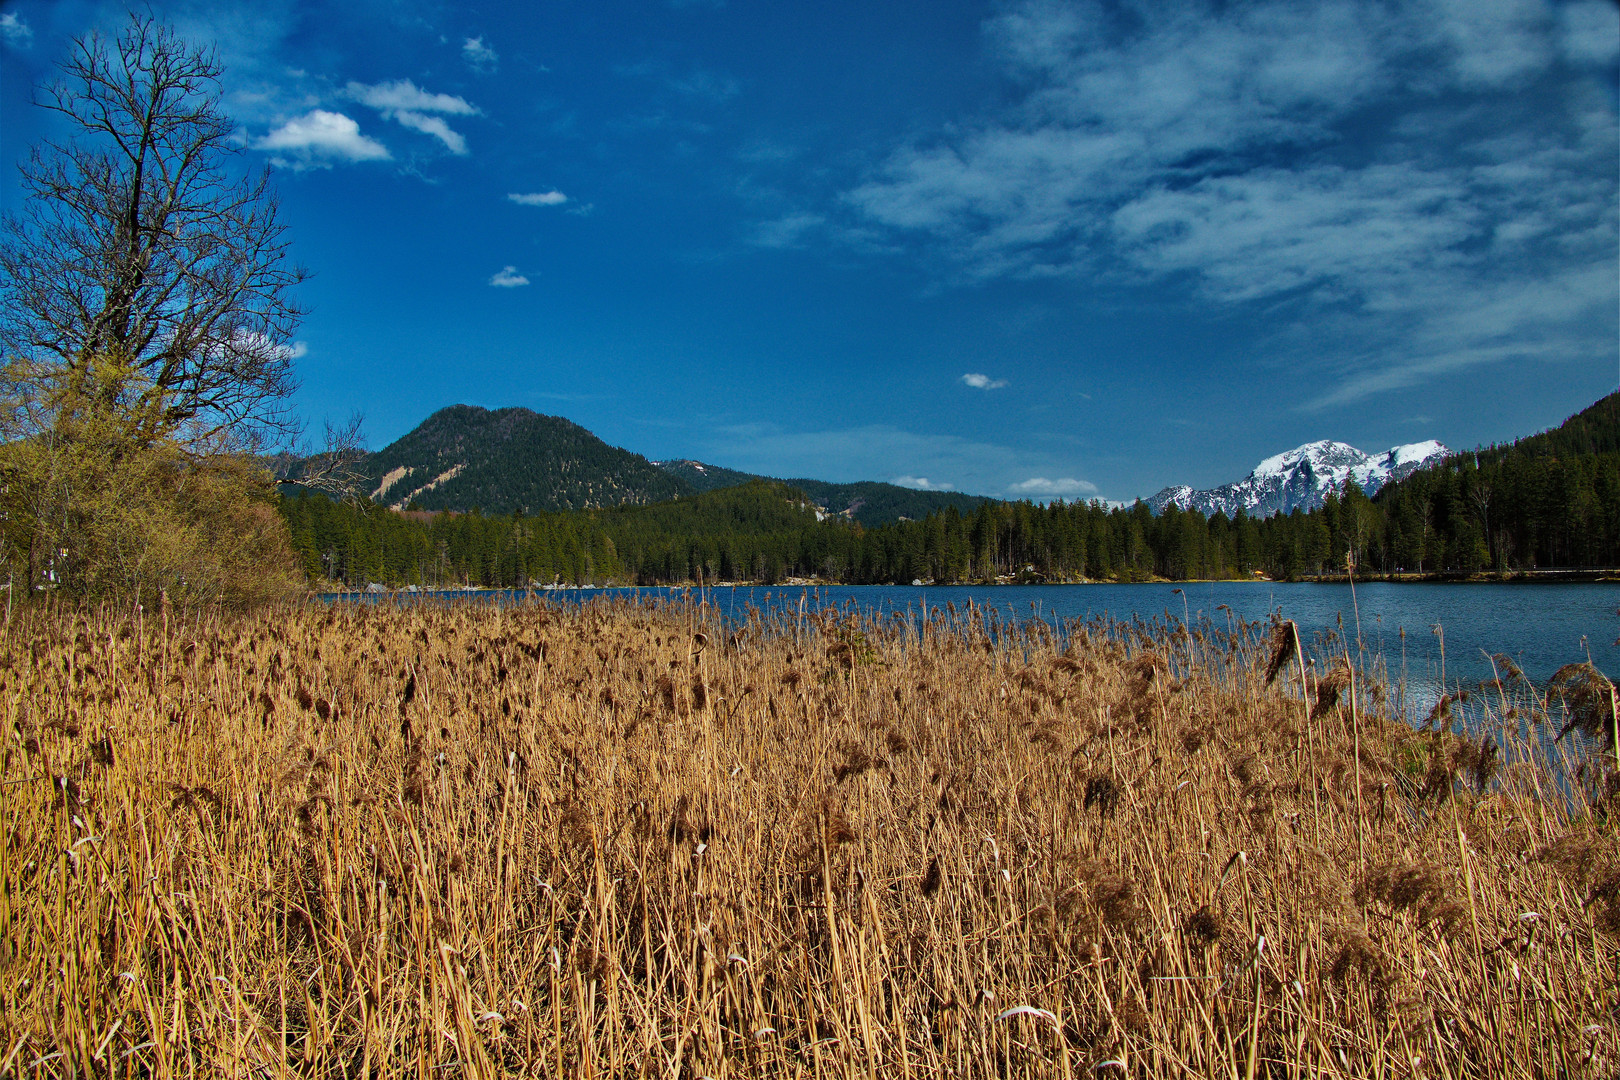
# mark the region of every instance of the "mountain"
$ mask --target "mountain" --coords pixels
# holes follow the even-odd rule
[[[1297,507],[1308,511],[1321,506],[1329,490],[1342,490],[1347,480],[1353,480],[1369,497],[1390,480],[1399,480],[1428,465],[1441,463],[1451,451],[1434,440],[1395,447],[1376,457],[1346,444],[1323,439],[1262,461],[1245,479],[1212,489],[1195,490],[1187,486],[1166,487],[1145,501],[1156,515],[1172,504],[1184,509],[1196,509],[1210,517],[1218,512],[1232,517],[1240,507],[1251,517],[1268,517],[1277,513],[1287,514]]]
[[[1478,464],[1505,460],[1512,457],[1551,459],[1570,459],[1586,456],[1608,455],[1620,452],[1620,390],[1607,395],[1582,411],[1571,416],[1558,426],[1507,444],[1496,444],[1473,453]]]
[[[882,482],[868,481],[840,484],[804,478],[779,479],[751,474],[691,460],[674,460],[654,463],[703,492],[738,486],[760,480],[786,484],[807,493],[825,515],[850,518],[870,528],[905,520],[920,520],[930,514],[953,506],[962,514],[972,514],[984,503],[996,500],[954,492],[924,491]]]
[[[1275,485],[1274,497],[1303,498],[1338,475],[1379,486],[1376,497],[1306,513],[1258,515],[1240,528],[1222,517],[1151,517],[1145,504],[1125,507],[1078,501],[1031,514],[1023,504],[987,502],[972,516],[947,515],[861,531],[826,516],[798,485],[760,480],[648,505],[619,505],[532,519],[397,514],[367,501],[290,498],[280,501],[294,547],[312,578],[397,584],[519,586],[542,582],[655,584],[812,578],[855,584],[890,582],[962,582],[1043,578],[1048,581],[1251,578],[1257,570],[1275,580],[1341,573],[1350,554],[1362,573],[1474,575],[1483,571],[1558,570],[1606,581],[1620,565],[1620,396],[1611,395],[1555,429],[1511,444],[1446,455],[1437,443],[1398,448],[1374,458],[1334,444],[1312,444],[1262,463],[1247,481],[1250,493]]]
[[[652,462],[656,466],[684,481],[697,492],[705,492],[724,488],[741,486],[763,477],[692,460],[669,460]]]
[[[1611,393],[1554,428],[1511,442],[1453,454],[1437,467],[1423,469],[1384,487],[1377,499],[1395,566],[1448,570],[1620,567],[1620,392]]]
[[[361,470],[367,479],[366,494],[376,501],[401,508],[413,505],[420,509],[465,511],[475,506],[488,513],[558,511],[657,502],[695,493],[691,486],[636,454],[607,444],[587,430],[563,418],[539,414],[524,408],[492,410],[457,404],[437,411],[395,443],[367,456]]]
[[[950,492],[919,491],[881,482],[836,484],[804,478],[784,481],[690,460],[651,462],[640,455],[611,446],[572,421],[519,408],[491,410],[457,404],[435,412],[413,430],[381,450],[367,455],[360,467],[366,493],[373,501],[399,509],[467,511],[475,507],[488,514],[574,510],[650,504],[761,481],[788,485],[806,493],[823,516],[842,516],[872,527],[923,517],[952,505],[967,514],[989,499]],[[268,462],[278,477],[297,476],[302,459],[286,458]]]
[[[870,527],[906,520],[921,520],[929,514],[953,507],[962,515],[971,515],[983,504],[996,501],[987,497],[940,491],[923,491],[882,482],[866,481],[842,484],[799,478],[783,481],[805,492],[827,513],[847,517]]]

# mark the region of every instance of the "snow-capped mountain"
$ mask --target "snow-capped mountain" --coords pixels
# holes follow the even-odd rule
[[[1351,479],[1369,496],[1389,481],[1400,479],[1427,465],[1437,463],[1451,452],[1443,444],[1432,440],[1395,447],[1376,457],[1343,443],[1321,440],[1263,460],[1244,480],[1201,491],[1185,486],[1166,487],[1145,501],[1155,514],[1172,504],[1185,509],[1196,509],[1209,516],[1219,511],[1231,517],[1240,506],[1251,518],[1291,512],[1296,506],[1308,510],[1321,506],[1329,490],[1340,490]]]

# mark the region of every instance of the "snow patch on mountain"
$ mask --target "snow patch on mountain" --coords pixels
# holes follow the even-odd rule
[[[1441,461],[1450,451],[1442,443],[1432,440],[1394,447],[1380,455],[1370,455],[1350,445],[1322,439],[1265,459],[1245,479],[1213,489],[1197,490],[1185,485],[1166,487],[1145,501],[1155,514],[1172,505],[1210,515],[1220,512],[1232,517],[1240,507],[1251,517],[1265,517],[1299,508],[1307,511],[1321,506],[1328,492],[1341,492],[1350,480],[1370,497],[1389,481],[1402,479],[1418,469]]]
[[[1396,466],[1412,466],[1408,473],[1426,462],[1444,457],[1451,451],[1437,440],[1428,440],[1423,442],[1396,447],[1387,453],[1393,456]]]

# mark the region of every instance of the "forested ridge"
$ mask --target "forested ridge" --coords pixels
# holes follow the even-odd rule
[[[778,479],[688,460],[658,462],[660,467],[683,479],[698,493],[743,485],[758,480],[784,483],[806,493],[824,511],[850,518],[870,528],[905,519],[919,519],[953,506],[961,513],[971,513],[991,498],[952,491],[922,490],[876,481],[836,483],[806,478]]]
[[[604,505],[652,503],[692,492],[689,485],[639,455],[609,445],[584,428],[565,419],[515,407],[493,411],[458,404],[435,412],[411,432],[366,459],[362,467],[373,492],[386,483],[380,500],[432,510],[465,510],[476,506],[493,513],[578,510]]]
[[[1612,393],[1556,428],[1515,442],[1453,455],[1438,467],[1420,471],[1378,492],[1376,529],[1367,539],[1375,568],[1450,571],[1620,565],[1620,394]]]
[[[1620,565],[1620,395],[1610,395],[1560,427],[1513,444],[1460,454],[1393,484],[1371,500],[1351,483],[1316,510],[1262,519],[1170,509],[1157,517],[1140,501],[1127,509],[1092,503],[985,502],[967,514],[952,505],[921,520],[870,528],[842,519],[819,520],[813,500],[789,483],[759,481],[663,503],[533,515],[446,514],[405,516],[375,505],[310,498],[285,499],[283,509],[307,574],[353,586],[367,583],[509,587],[539,582],[644,584],[742,580],[771,582],[795,576],[848,583],[1249,577],[1296,578],[1343,572],[1349,558],[1359,574],[1464,573]]]

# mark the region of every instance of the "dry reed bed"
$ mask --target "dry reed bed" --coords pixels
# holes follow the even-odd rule
[[[1543,767],[1521,762],[1494,775],[1490,751],[1452,734],[1422,736],[1381,716],[1370,686],[1330,674],[1309,720],[1294,659],[1267,684],[1267,644],[1256,635],[1077,633],[1061,644],[1046,627],[989,635],[977,614],[933,617],[923,631],[832,616],[721,628],[692,606],[428,606],[401,609],[342,606],[168,622],[72,611],[22,613],[0,653],[0,700],[8,719],[0,804],[0,1073],[24,1075],[591,1076],[1613,1076],[1616,1059],[1620,852],[1610,801],[1558,797]]]

